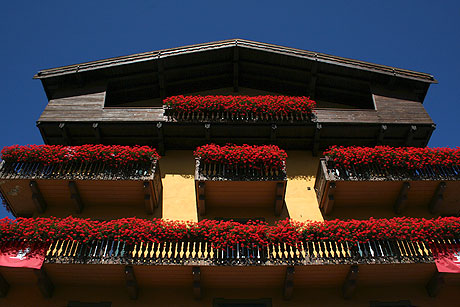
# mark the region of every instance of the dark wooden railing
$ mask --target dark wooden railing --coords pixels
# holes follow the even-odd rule
[[[299,113],[294,113],[274,115],[268,113],[261,115],[251,113],[246,115],[237,114],[230,112],[219,112],[215,111],[205,112],[179,112],[166,108],[164,113],[168,121],[180,121],[203,122],[274,122],[311,122],[315,115],[307,115]]]
[[[437,245],[449,249],[459,245],[460,239],[453,239],[429,242],[402,240],[376,240],[365,243],[338,242],[333,240],[317,241],[306,241],[293,246],[284,243],[270,244],[266,246],[237,244],[223,248],[213,248],[211,242],[197,242],[185,241],[161,243],[146,243],[130,244],[120,241],[108,239],[84,243],[68,240],[54,242],[50,245],[46,255],[46,261],[50,263],[106,263],[155,265],[159,264],[222,265],[302,265],[325,264],[374,264],[397,263],[433,263],[433,255],[432,248]]]

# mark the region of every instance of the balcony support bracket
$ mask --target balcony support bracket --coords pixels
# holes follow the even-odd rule
[[[329,215],[332,211],[334,205],[335,199],[334,195],[336,188],[336,183],[334,182],[330,182],[328,187],[326,199],[323,207],[322,207],[324,215]]]
[[[69,181],[69,184],[68,184],[70,192],[70,197],[74,204],[76,213],[80,213],[83,211],[84,205],[81,196],[79,192],[76,184],[75,181]]]
[[[399,193],[398,197],[395,202],[394,207],[394,212],[397,214],[401,214],[404,210],[406,206],[407,201],[407,197],[408,191],[410,188],[410,183],[408,182],[404,182]]]
[[[441,206],[444,199],[444,193],[448,185],[444,182],[440,182],[436,189],[434,194],[429,204],[429,210],[431,214],[436,214]]]
[[[445,273],[443,273],[436,271],[429,281],[428,282],[426,286],[426,289],[430,297],[436,297],[439,293],[445,283],[444,279]]]
[[[286,269],[284,285],[283,294],[283,296],[285,300],[289,300],[292,298],[293,292],[294,280],[295,268],[292,266],[288,266]]]
[[[314,131],[313,146],[312,155],[317,157],[319,149],[320,145],[320,135],[322,127],[322,125],[318,123],[316,125],[315,133]]]
[[[144,193],[144,201],[145,209],[147,214],[153,214],[154,212],[155,205],[154,202],[154,195],[152,195],[152,190],[148,181],[146,181],[143,183]]]
[[[350,299],[353,295],[356,289],[357,285],[357,281],[359,270],[358,265],[352,265],[346,277],[342,287],[342,294],[343,298],[348,299]]]
[[[138,297],[138,286],[133,267],[130,265],[126,265],[125,268],[125,275],[126,285],[128,292],[129,298],[135,301]]]
[[[43,213],[46,211],[47,205],[47,204],[40,190],[36,181],[32,180],[29,183],[30,188],[32,192],[32,199],[35,205],[37,210],[39,213]]]
[[[280,216],[283,208],[284,203],[285,187],[285,182],[278,182],[276,185],[275,205],[275,214],[276,216]]]
[[[198,300],[202,298],[201,281],[201,274],[200,267],[195,266],[192,268],[193,284],[193,294],[195,299]]]
[[[382,145],[384,140],[384,136],[387,130],[387,125],[381,125],[377,139],[377,143],[380,145]]]
[[[413,143],[412,145],[414,135],[417,130],[417,126],[415,125],[411,125],[409,128],[408,132],[406,136],[405,145],[408,146],[413,146]]]
[[[201,181],[197,183],[197,199],[198,211],[201,217],[202,216],[206,214],[205,193],[205,182]]]
[[[162,156],[166,155],[165,154],[164,138],[163,129],[163,124],[160,122],[159,121],[156,125],[157,129],[158,141],[158,153]]]
[[[54,290],[54,286],[52,282],[46,272],[44,268],[39,269],[34,269],[34,272],[37,278],[37,285],[40,291],[44,298],[51,298],[53,294]]]
[[[9,284],[3,276],[3,275],[0,274],[0,297],[6,297],[6,296],[8,293],[10,285]]]

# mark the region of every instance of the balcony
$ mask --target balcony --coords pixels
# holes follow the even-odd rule
[[[427,222],[413,221],[419,239],[404,238],[405,230],[397,230],[391,235],[382,231],[382,227],[397,227],[398,221],[371,220],[357,226],[357,232],[349,234],[347,240],[338,240],[330,230],[337,226],[345,230],[357,222],[353,221],[336,225],[332,222],[316,223],[329,229],[325,233],[316,232],[315,226],[305,224],[293,226],[287,222],[275,227],[257,224],[249,226],[231,222],[204,221],[183,227],[185,223],[128,219],[95,224],[88,220],[85,227],[79,227],[80,220],[72,219],[51,221],[44,219],[19,221],[24,225],[37,223],[44,228],[54,224],[55,238],[46,250],[45,260],[42,268],[35,271],[43,295],[53,296],[53,283],[62,287],[78,284],[89,284],[93,286],[124,285],[130,298],[136,299],[140,288],[179,287],[187,288],[197,299],[203,296],[203,288],[230,288],[235,287],[279,289],[286,300],[308,289],[314,288],[319,291],[338,288],[343,298],[351,298],[358,291],[375,287],[400,285],[406,287],[426,288],[428,296],[435,296],[445,289],[456,289],[460,284],[460,274],[442,273],[438,272],[434,263],[434,252],[440,248],[453,249],[460,241],[448,234],[449,229],[458,228],[458,220],[434,220]],[[16,287],[35,279],[31,269],[0,267],[2,278]],[[12,240],[3,239],[1,246],[18,246],[20,235],[2,221],[2,232],[9,231]],[[430,222],[437,228],[437,235],[431,238],[426,229]],[[44,239],[53,237],[40,228],[34,231]],[[295,240],[287,234],[293,231],[304,235]],[[365,231],[376,238],[365,241]],[[256,240],[257,236],[267,238],[266,244]],[[78,235],[87,231],[92,233],[85,238]],[[399,221],[402,228],[412,221]],[[309,238],[314,233],[324,238]],[[75,236],[77,239],[65,239],[66,235]],[[98,278],[94,279],[94,270],[98,271]],[[282,234],[275,243],[276,234]],[[238,243],[231,243],[232,236]],[[379,228],[372,234],[373,227]]]
[[[359,213],[365,217],[367,212],[373,216],[399,214],[409,211],[411,216],[424,216],[428,217],[432,214],[443,215],[458,215],[460,211],[460,167],[454,164],[450,165],[435,164],[409,168],[388,164],[384,166],[382,162],[370,162],[365,164],[355,161],[349,165],[335,162],[332,158],[327,157],[320,160],[315,183],[315,189],[319,205],[324,215],[332,215],[336,217],[350,217],[347,212]]]
[[[158,159],[150,161],[139,161],[118,165],[105,161],[92,161],[88,162],[76,161],[62,161],[58,163],[48,164],[30,161],[22,162],[2,161],[0,165],[0,191],[7,205],[14,215],[27,217],[42,214],[58,216],[66,216],[70,214],[78,214],[82,216],[103,217],[105,211],[110,210],[113,216],[118,216],[117,211],[125,214],[130,212],[134,215],[152,215],[155,209],[161,205],[162,199],[162,185]]]
[[[195,187],[197,207],[200,215],[205,216],[208,208],[231,208],[235,210],[244,210],[248,208],[273,208],[274,216],[280,216],[284,203],[287,181],[285,158],[286,153],[275,146],[239,146],[233,145],[219,146],[210,144],[196,149]],[[270,165],[263,157],[264,152],[273,154],[273,163],[278,163],[278,166]],[[252,155],[258,156],[250,167],[247,161]],[[205,151],[215,148],[219,153]],[[232,151],[236,154],[231,158]],[[231,162],[232,159],[239,162]]]

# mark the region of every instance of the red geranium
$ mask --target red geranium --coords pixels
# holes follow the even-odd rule
[[[163,102],[167,109],[174,113],[181,114],[188,114],[193,113],[206,115],[206,117],[211,117],[211,113],[221,113],[218,115],[222,118],[228,115],[233,119],[237,118],[258,119],[269,119],[273,120],[278,119],[301,119],[305,120],[311,116],[316,105],[314,101],[309,99],[309,97],[273,96],[257,96],[253,97],[249,96],[185,96],[179,95],[166,98]]]
[[[1,159],[7,162],[25,162],[47,164],[53,164],[74,162],[83,163],[81,162],[89,163],[102,162],[108,165],[117,166],[125,165],[138,162],[151,162],[160,158],[155,149],[147,146],[136,146],[132,147],[115,145],[111,146],[107,145],[91,145],[73,146],[51,145],[30,145],[24,146],[14,145],[5,147],[1,151]]]

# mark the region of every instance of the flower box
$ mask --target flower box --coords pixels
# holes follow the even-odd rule
[[[170,120],[187,121],[243,121],[247,122],[262,121],[310,121],[314,112],[315,102],[307,97],[275,96],[184,96],[183,95],[170,97],[164,100],[165,113]]]
[[[117,216],[117,206],[130,206],[133,215],[153,214],[154,208],[161,204],[162,194],[162,186],[158,161],[159,157],[155,150],[147,147],[109,146],[99,145],[65,146],[32,145],[5,147],[2,151],[2,161],[0,165],[0,191],[10,210],[17,216],[28,216],[45,213],[60,216],[66,216],[72,213],[89,214],[95,216],[105,217],[104,210],[111,210],[111,215]],[[85,206],[87,213],[82,212]],[[140,209],[145,206],[145,211]]]
[[[196,160],[195,183],[197,205],[200,215],[206,215],[206,207],[231,207],[248,208],[274,206],[275,215],[279,216],[283,208],[287,180],[285,163],[287,155],[284,151],[273,145],[259,146],[244,145],[240,146],[229,144],[223,146],[209,144],[197,148],[194,153]]]
[[[345,211],[355,207],[373,206],[373,215],[378,214],[375,207],[380,207],[382,214],[389,215],[385,208],[393,207],[394,213],[401,214],[405,209],[412,210],[412,215],[425,216],[425,207],[431,214],[450,215],[457,215],[460,211],[460,150],[447,148],[395,148],[384,146],[376,147],[332,147],[324,153],[325,158],[320,160],[315,186],[319,205],[325,215],[331,214],[333,207]]]

